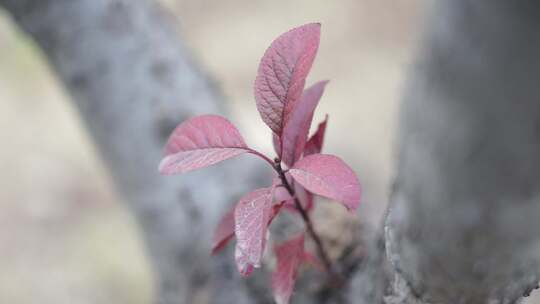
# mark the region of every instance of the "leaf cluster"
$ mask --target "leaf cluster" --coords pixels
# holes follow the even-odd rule
[[[272,275],[272,287],[277,303],[288,303],[292,293],[299,266],[303,263],[316,260],[313,255],[304,250],[304,234],[310,234],[317,246],[319,258],[327,271],[332,271],[330,261],[312,224],[310,214],[314,206],[314,197],[318,195],[340,202],[351,212],[357,209],[361,194],[359,182],[353,170],[336,156],[321,153],[328,120],[328,115],[310,137],[309,132],[315,110],[329,81],[320,81],[305,89],[305,82],[315,58],[320,42],[320,23],[311,23],[292,29],[275,39],[262,57],[255,80],[254,93],[257,107],[262,119],[272,132],[276,156],[274,160],[248,146],[238,130],[230,121],[218,115],[203,115],[192,118],[180,124],[172,133],[165,147],[165,156],[159,166],[159,171],[166,175],[183,173],[209,166],[245,153],[254,154],[270,164],[276,175],[272,184],[264,188],[257,189],[244,195],[232,210],[225,214],[215,232],[212,252],[216,253],[236,236],[235,259],[239,272],[246,277],[261,264],[269,232],[268,227],[281,210],[290,210],[301,216],[306,225],[306,231],[273,248],[277,258],[277,266]]]

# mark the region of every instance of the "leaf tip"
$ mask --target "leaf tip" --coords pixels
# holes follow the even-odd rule
[[[312,33],[313,33],[318,40],[320,36],[321,27],[321,23],[319,22],[312,22],[314,23],[309,23],[299,27]]]
[[[170,166],[170,160],[169,156],[165,156],[160,162],[158,166],[158,172],[162,175],[172,175],[172,172],[169,166]]]

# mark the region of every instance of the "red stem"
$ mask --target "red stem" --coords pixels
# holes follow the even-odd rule
[[[275,165],[273,161],[265,155],[253,149],[249,148],[247,150],[251,153],[257,156],[258,156],[264,160],[268,163],[275,169],[274,165]]]
[[[285,177],[285,173],[281,167],[280,161],[277,158],[275,161],[275,167],[274,167],[280,178],[284,187],[286,188],[290,195],[294,198],[295,206],[299,212],[306,226],[308,233],[315,243],[317,252],[324,266],[326,271],[332,275],[338,277],[333,267],[330,259],[323,245],[322,241],[320,237],[314,229],[313,225],[308,213],[306,211],[302,206],[298,198],[296,197],[295,192]]]

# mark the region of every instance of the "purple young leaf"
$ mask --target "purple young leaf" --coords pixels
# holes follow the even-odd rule
[[[275,251],[277,259],[277,266],[275,270],[272,274],[272,287],[275,300],[277,304],[285,304],[289,303],[290,298],[293,292],[294,286],[297,276],[299,266],[301,265],[304,259],[304,235],[302,234],[296,236],[282,244],[275,247]]]
[[[324,91],[324,89],[328,81],[320,81],[304,91],[300,100],[292,111],[290,117],[285,123],[281,139],[281,157],[284,163],[290,167],[300,158],[304,150],[312,120],[314,112]]]
[[[311,23],[293,29],[283,34],[274,40],[261,59],[254,88],[257,107],[263,120],[277,135],[281,136],[284,124],[288,120],[292,110],[300,98],[305,84],[305,80],[310,70],[318,49],[320,36],[320,23]]]
[[[269,188],[261,188],[249,193],[241,198],[235,209],[234,215],[235,225],[235,233],[237,240],[235,255],[236,262],[240,273],[245,276],[249,275],[254,268],[260,267],[266,241],[267,227],[273,215],[272,204],[272,197],[273,187]]]
[[[323,122],[319,123],[318,127],[316,131],[309,139],[305,145],[304,152],[304,156],[307,156],[313,154],[320,153],[322,150],[327,123],[328,119],[328,114],[327,116],[326,114],[325,119]]]
[[[172,133],[166,145],[165,152],[165,156],[159,166],[159,171],[163,174],[168,175],[182,173],[209,166],[238,155],[252,151],[246,145],[243,138],[235,126],[226,119],[220,116],[214,115],[201,115],[188,120],[180,124]]]
[[[234,218],[234,208],[226,213],[222,218],[219,223],[215,231],[213,238],[212,251],[212,256],[222,250],[225,246],[234,236],[235,223]]]
[[[350,167],[339,158],[332,155],[316,154],[312,154],[298,161],[289,171],[294,180],[300,184],[310,192],[342,202],[349,211],[355,211],[359,204],[361,192],[360,185],[356,176]]]

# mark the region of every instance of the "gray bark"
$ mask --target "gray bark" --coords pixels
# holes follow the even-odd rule
[[[0,4],[11,13],[17,24],[36,41],[72,97],[77,107],[122,193],[141,226],[157,281],[158,303],[192,303],[208,297],[208,290],[214,291],[209,300],[215,303],[250,303],[244,284],[239,280],[232,258],[218,257],[212,260],[209,254],[212,232],[219,217],[240,194],[255,182],[248,180],[251,166],[231,164],[181,177],[163,177],[158,174],[157,168],[166,139],[176,124],[191,116],[204,113],[223,113],[222,99],[204,74],[195,67],[175,31],[172,20],[152,2],[141,0],[1,0]]]
[[[536,286],[538,279],[540,249],[540,198],[540,108],[538,79],[540,75],[540,2],[525,0],[439,0],[429,23],[429,30],[403,104],[400,131],[398,170],[386,232],[386,242],[390,260],[413,294],[429,303],[514,303]],[[399,301],[394,303],[414,303],[414,301]]]

